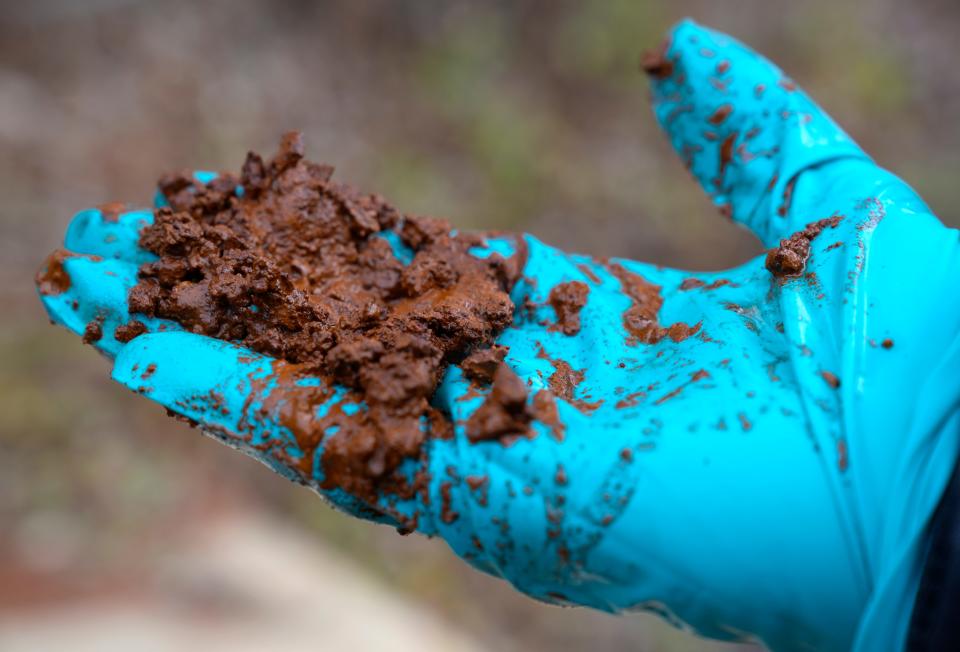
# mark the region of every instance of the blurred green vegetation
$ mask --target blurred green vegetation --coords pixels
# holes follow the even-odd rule
[[[639,52],[658,43],[669,24],[686,15],[733,34],[767,54],[813,94],[883,164],[908,179],[949,224],[959,225],[960,77],[956,75],[960,6],[946,1],[819,0],[776,4],[758,0],[602,0],[363,2],[173,2],[44,0],[5,7],[0,23],[0,260],[0,524],[0,563],[24,563],[59,577],[121,575],[169,546],[177,531],[226,509],[271,509],[360,561],[385,582],[407,592],[499,649],[686,650],[719,649],[645,620],[542,607],[463,566],[442,545],[340,517],[310,494],[206,439],[108,381],[109,364],[72,336],[48,326],[32,290],[32,271],[58,242],[72,212],[110,200],[146,202],[159,172],[182,167],[237,169],[248,147],[269,152],[281,131],[303,129],[311,157],[336,164],[339,178],[382,193],[407,211],[448,217],[461,226],[528,230],[559,246],[601,255],[622,255],[685,268],[719,268],[741,262],[760,251],[751,237],[718,217],[672,154],[648,111],[645,84],[637,72]]]

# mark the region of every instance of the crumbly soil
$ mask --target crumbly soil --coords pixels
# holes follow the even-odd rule
[[[466,377],[471,380],[483,384],[489,384],[493,382],[495,373],[503,361],[508,350],[506,346],[493,345],[488,348],[477,350],[466,358],[460,365]]]
[[[514,306],[508,294],[522,265],[523,250],[508,261],[497,255],[482,261],[467,252],[483,240],[478,236],[453,235],[451,226],[442,220],[403,215],[377,195],[368,195],[331,180],[333,168],[305,160],[300,134],[285,134],[276,155],[268,161],[250,152],[238,177],[223,175],[205,185],[185,173],[162,177],[159,186],[170,207],[157,210],[154,224],[144,229],[139,244],[160,258],[140,267],[139,282],[129,294],[130,312],[175,320],[190,331],[239,343],[277,359],[265,408],[274,410],[297,439],[303,457],[288,460],[306,480],[322,476],[322,489],[341,488],[373,504],[379,491],[413,492],[396,470],[404,459],[418,457],[426,437],[448,435],[451,424],[428,403],[447,365],[466,361],[465,373],[479,382],[495,381],[492,392],[509,413],[526,413],[526,385],[506,379],[503,347],[487,348],[513,318]],[[348,387],[369,409],[350,413],[336,408],[320,420],[315,409],[329,397],[329,385],[335,383]],[[473,439],[493,439],[512,430],[493,417],[488,424],[471,426]],[[405,266],[382,234],[391,229],[412,253],[412,262]],[[327,387],[303,387],[296,382],[307,374],[330,380]],[[316,474],[314,452],[322,445],[321,474]],[[137,325],[131,322],[120,336],[128,337]],[[331,426],[339,427],[334,434],[323,434]]]
[[[533,417],[533,409],[527,405],[527,387],[508,365],[501,363],[496,370],[490,395],[473,414],[468,421],[466,427],[467,436],[472,442],[514,436],[520,436],[528,432],[528,425]]]

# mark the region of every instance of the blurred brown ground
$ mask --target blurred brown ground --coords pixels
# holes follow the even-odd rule
[[[538,605],[459,563],[444,545],[344,518],[264,469],[163,416],[162,411],[108,382],[109,365],[67,332],[48,326],[32,287],[32,274],[76,210],[110,200],[146,203],[159,172],[182,167],[237,169],[248,147],[269,152],[282,130],[303,129],[311,157],[336,164],[340,178],[386,195],[407,211],[446,216],[462,227],[523,228],[558,246],[702,270],[740,263],[760,251],[752,238],[719,218],[670,152],[648,109],[645,83],[637,73],[638,54],[684,14],[731,33],[780,62],[881,162],[914,185],[948,224],[960,225],[960,119],[960,3],[943,1],[839,0],[778,3],[761,0],[445,2],[254,2],[7,0],[0,3],[0,580],[0,649],[150,649],[262,649],[270,640],[287,649],[380,649],[385,640],[398,649],[592,650],[730,650],[672,631],[650,617],[622,617]]]

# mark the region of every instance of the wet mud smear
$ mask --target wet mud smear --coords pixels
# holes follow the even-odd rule
[[[680,291],[688,291],[694,289],[701,289],[704,291],[711,291],[726,286],[736,287],[738,286],[727,279],[719,279],[708,284],[701,280],[696,278],[691,277],[683,280],[679,287]]]
[[[61,294],[70,289],[71,279],[64,266],[65,260],[70,257],[69,252],[58,250],[48,256],[43,268],[36,275],[35,282],[41,295],[52,296]]]
[[[658,316],[663,303],[660,287],[649,282],[641,276],[628,270],[618,263],[607,263],[607,270],[620,281],[622,290],[631,300],[632,304],[623,314],[622,318],[624,327],[628,334],[627,345],[646,344],[655,344],[668,337],[675,342],[680,342],[697,333],[703,324],[699,323],[692,326],[680,321],[666,327],[660,325]]]

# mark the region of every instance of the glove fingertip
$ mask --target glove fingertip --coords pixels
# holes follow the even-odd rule
[[[657,119],[683,163],[723,215],[750,228],[768,247],[793,230],[793,224],[783,218],[789,210],[789,192],[796,176],[808,169],[838,158],[867,158],[863,152],[779,67],[734,38],[685,20],[674,26],[668,43],[658,52],[646,57],[644,67],[652,79],[654,110]]]
[[[118,259],[136,263],[148,262],[156,259],[155,255],[140,248],[138,244],[141,229],[153,222],[153,212],[148,209],[128,209],[124,204],[110,204],[78,212],[72,219],[65,234],[64,245],[68,250],[78,253]]]

